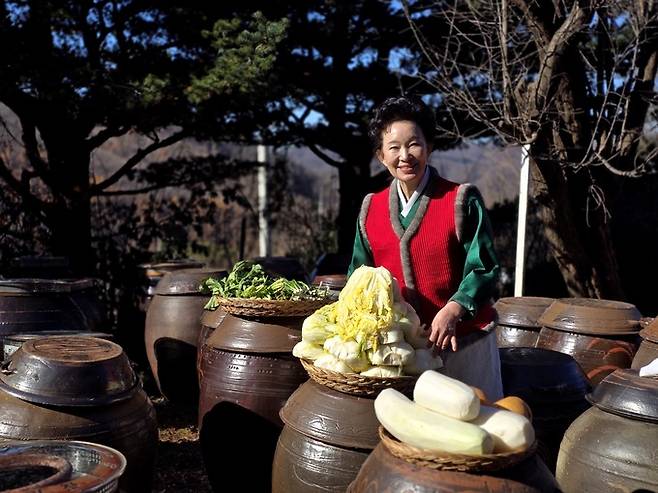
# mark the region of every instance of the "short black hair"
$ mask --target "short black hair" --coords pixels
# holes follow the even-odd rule
[[[371,140],[374,150],[378,150],[382,144],[382,134],[393,122],[405,120],[415,122],[421,129],[428,144],[432,145],[434,141],[436,133],[436,122],[433,110],[419,98],[414,96],[389,97],[376,108],[374,115],[369,124],[368,134]]]

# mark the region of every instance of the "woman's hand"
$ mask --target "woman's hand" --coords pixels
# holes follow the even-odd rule
[[[431,332],[429,336],[428,348],[434,346],[438,349],[446,349],[450,346],[453,351],[457,351],[457,340],[455,332],[457,323],[459,322],[466,311],[461,305],[453,301],[449,301],[443,308],[441,308],[434,318],[431,324]]]

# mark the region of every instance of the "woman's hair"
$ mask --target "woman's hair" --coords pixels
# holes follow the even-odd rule
[[[382,134],[393,122],[405,120],[415,122],[421,129],[428,144],[432,144],[434,140],[436,132],[436,121],[432,109],[428,106],[419,98],[411,96],[404,96],[400,97],[392,97],[385,100],[375,111],[374,115],[369,124],[368,134],[372,142],[373,148],[378,151],[382,144]]]

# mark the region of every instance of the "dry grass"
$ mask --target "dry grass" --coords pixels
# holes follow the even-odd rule
[[[159,428],[159,441],[155,469],[153,487],[153,493],[211,493],[212,491],[208,482],[201,454],[196,423],[197,418],[196,409],[170,403],[161,397],[151,397],[157,412]]]

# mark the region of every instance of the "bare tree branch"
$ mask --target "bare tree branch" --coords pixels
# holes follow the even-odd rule
[[[101,130],[94,135],[86,139],[85,143],[89,151],[91,151],[102,145],[104,143],[111,138],[119,136],[125,134],[130,128],[123,126],[117,126],[115,127],[108,127]]]
[[[175,143],[180,141],[187,136],[187,132],[180,131],[160,141],[153,142],[152,144],[144,148],[140,149],[130,158],[114,173],[110,177],[99,183],[90,187],[90,194],[95,195],[114,184],[125,175],[151,153],[159,149],[167,147]]]

